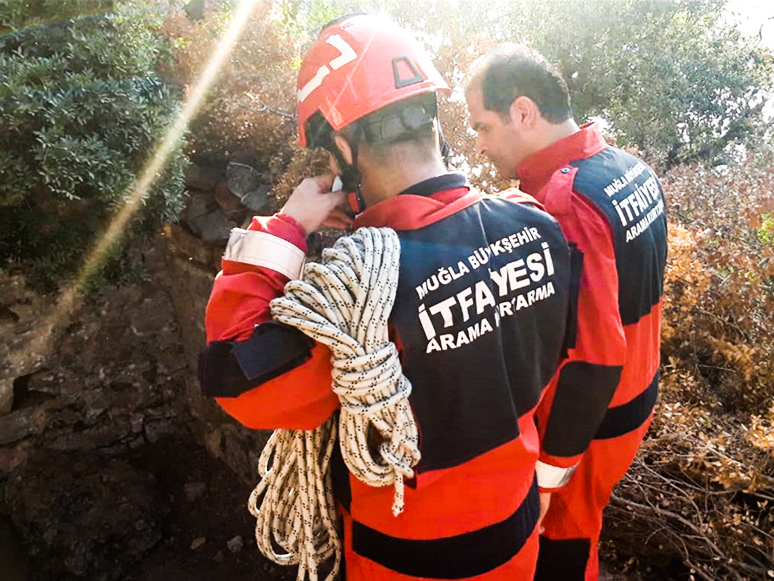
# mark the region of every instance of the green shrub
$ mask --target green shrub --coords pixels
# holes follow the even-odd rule
[[[15,266],[47,273],[39,286],[48,290],[55,288],[54,279],[74,272],[99,231],[105,227],[113,211],[121,205],[158,142],[172,124],[180,106],[180,89],[163,81],[157,71],[170,61],[171,52],[158,31],[160,16],[153,11],[153,2],[109,2],[105,0],[28,1],[10,0],[0,10],[0,23],[11,30],[0,36],[0,132],[4,137],[0,150],[0,269]],[[161,221],[173,220],[182,206],[182,171],[185,161],[180,145],[144,199],[144,206],[132,226],[132,232],[147,231]]]

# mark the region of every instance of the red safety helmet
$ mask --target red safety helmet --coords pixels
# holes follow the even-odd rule
[[[418,95],[438,91],[450,94],[450,89],[426,53],[408,32],[395,25],[373,15],[353,15],[337,21],[325,28],[304,59],[299,72],[297,97],[298,102],[299,138],[301,146],[313,147],[321,144],[321,136],[308,135],[309,121],[319,113],[335,132],[366,115],[396,102]]]

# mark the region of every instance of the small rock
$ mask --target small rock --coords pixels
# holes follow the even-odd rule
[[[85,419],[87,425],[94,425],[101,415],[106,411],[105,408],[89,408],[86,412]]]
[[[199,166],[195,164],[190,164],[185,171],[185,183],[190,187],[201,190],[212,190],[223,174],[218,168],[203,166]]]
[[[206,484],[202,482],[194,482],[192,483],[188,483],[184,485],[184,490],[187,500],[190,502],[194,501],[203,496],[206,491]]]
[[[259,211],[268,205],[269,202],[270,186],[264,184],[260,186],[255,190],[248,192],[241,197],[241,203],[248,208],[254,211]]]
[[[201,547],[206,543],[206,538],[204,537],[199,537],[195,539],[194,539],[190,547],[191,550],[197,550]]]
[[[227,182],[229,190],[235,195],[241,198],[250,191],[257,189],[261,182],[261,175],[251,166],[234,162],[230,162],[227,167],[226,174]]]
[[[23,442],[11,447],[0,446],[0,475],[8,474],[27,461],[31,452],[32,445],[29,440],[27,442]]]
[[[227,546],[230,552],[235,554],[242,550],[244,546],[243,538],[239,535],[228,541]]]
[[[231,229],[238,225],[226,217],[220,209],[191,220],[189,224],[194,232],[198,233],[205,242],[223,242],[227,240],[230,234]]]
[[[28,408],[4,415],[0,415],[0,445],[5,445],[14,443],[34,434],[41,428],[40,424],[40,420],[45,418],[37,418],[35,412],[34,408]]]
[[[204,10],[204,0],[192,0],[184,6],[184,10],[188,18],[192,20],[200,20],[203,18]]]
[[[144,418],[143,414],[139,413],[131,414],[130,420],[130,424],[132,433],[137,434],[142,432]]]
[[[212,202],[212,196],[209,194],[201,192],[197,192],[195,193],[190,193],[190,200],[188,207],[187,215],[189,224],[198,218],[206,214],[214,208]]]
[[[233,194],[229,189],[227,182],[219,182],[215,189],[215,199],[221,209],[228,213],[233,212],[240,209],[242,204],[239,196]]]
[[[39,394],[44,394],[47,396],[59,396],[61,393],[61,377],[57,377],[56,375],[44,372],[37,372],[29,376],[28,379],[27,392],[36,392]]]
[[[14,394],[13,385],[13,378],[8,378],[4,379],[0,379],[0,416],[8,413],[12,410]]]
[[[104,422],[106,423],[76,433],[63,429],[57,433],[51,430],[51,439],[46,442],[46,449],[57,450],[65,452],[86,452],[90,450],[101,449],[105,452],[109,446],[120,445],[123,438],[129,435],[128,426],[123,422]]]
[[[11,310],[6,307],[0,306],[0,327],[4,325],[9,326],[16,324],[19,320],[19,316]]]
[[[144,424],[144,431],[146,439],[150,443],[156,443],[164,438],[169,437],[177,433],[177,426],[173,420],[160,419],[162,420],[146,420]]]
[[[223,551],[219,550],[218,550],[214,556],[213,559],[216,563],[220,563],[224,561],[224,555]]]

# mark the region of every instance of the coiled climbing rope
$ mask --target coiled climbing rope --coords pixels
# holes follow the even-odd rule
[[[396,347],[388,338],[388,322],[398,285],[400,242],[392,229],[362,228],[323,252],[322,263],[307,263],[302,280],[290,281],[285,288],[285,295],[271,302],[271,311],[276,320],[295,327],[332,350],[332,387],[342,404],[337,427],[342,456],[350,471],[364,483],[374,486],[395,486],[393,512],[396,517],[404,509],[404,478],[411,478],[420,457],[417,431],[408,401],[412,386],[402,372]],[[258,546],[266,556],[280,564],[299,564],[298,581],[303,580],[308,571],[311,581],[316,580],[319,565],[333,554],[335,559],[328,581],[337,573],[341,558],[340,538],[335,526],[336,516],[328,466],[337,434],[336,423],[333,416],[314,431],[276,430],[261,455],[259,469],[262,480],[250,496],[249,509],[257,519],[256,532]],[[288,553],[279,555],[273,550],[272,539]],[[378,432],[381,443],[374,445],[374,430]],[[265,491],[260,508],[256,504]]]

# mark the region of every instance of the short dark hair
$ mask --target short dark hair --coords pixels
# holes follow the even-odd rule
[[[572,118],[572,112],[568,88],[561,74],[538,52],[524,46],[509,43],[497,46],[475,63],[466,83],[466,92],[476,87],[480,87],[485,109],[495,111],[504,119],[510,119],[509,109],[514,100],[521,96],[526,96],[536,103],[543,117],[551,123],[560,123]]]

